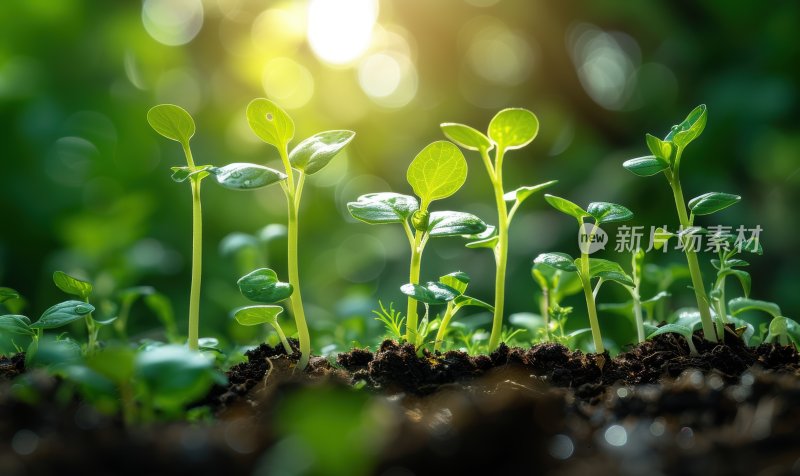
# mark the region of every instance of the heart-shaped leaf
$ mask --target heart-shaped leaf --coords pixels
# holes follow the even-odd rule
[[[543,253],[537,256],[534,260],[534,264],[542,265],[564,271],[572,272],[576,272],[578,269],[572,257],[564,253],[554,252],[549,253]]]
[[[681,148],[684,148],[693,140],[700,136],[706,126],[707,118],[707,110],[706,105],[700,105],[691,111],[684,121],[679,124],[672,127],[664,141],[671,141]]]
[[[724,209],[736,203],[741,200],[741,196],[726,193],[714,192],[709,192],[694,198],[689,201],[688,205],[691,211],[695,215],[709,215]]]
[[[283,109],[273,102],[264,98],[257,98],[249,103],[246,112],[247,119],[251,129],[261,140],[279,149],[284,149],[294,136],[295,127],[292,119]]]
[[[537,135],[539,128],[539,122],[535,114],[526,109],[518,108],[509,108],[500,111],[491,119],[488,129],[488,136],[497,146],[500,149],[508,150],[521,148],[530,143]]]
[[[731,314],[735,316],[743,312],[750,311],[761,311],[769,314],[774,317],[782,316],[781,308],[775,303],[771,302],[740,297],[733,299],[728,302],[728,308]]]
[[[439,282],[446,285],[455,290],[461,295],[465,292],[470,281],[470,277],[466,273],[459,271],[445,275],[439,278]]]
[[[293,167],[309,175],[316,173],[327,165],[355,136],[355,132],[347,130],[333,130],[319,133],[306,139],[301,142],[290,152],[289,157],[290,162]]]
[[[25,335],[33,335],[36,333],[30,329],[31,322],[26,316],[9,314],[11,315],[6,315],[0,316],[0,334],[4,333],[8,334]]]
[[[53,279],[54,283],[59,289],[67,294],[77,296],[85,300],[90,296],[93,288],[91,283],[83,281],[68,275],[62,271],[56,271],[53,275]]]
[[[439,211],[430,213],[428,225],[428,232],[431,237],[440,237],[460,235],[475,235],[484,232],[489,226],[476,216],[468,213],[452,211]]]
[[[465,158],[459,148],[449,141],[437,141],[425,147],[414,159],[407,170],[407,181],[412,187],[415,193],[422,201],[422,208],[427,208],[427,204],[433,201],[451,196],[464,184],[467,174],[467,166]]]
[[[606,281],[613,281],[628,287],[633,287],[634,285],[632,278],[626,273],[618,263],[604,259],[594,258],[589,259],[590,278],[600,278]],[[576,260],[574,265],[579,266],[579,260]]]
[[[87,315],[95,310],[93,305],[83,302],[74,300],[70,300],[55,305],[47,309],[41,316],[39,320],[29,327],[36,329],[49,329],[61,327],[77,320],[83,319]]]
[[[575,218],[580,221],[582,218],[591,216],[589,214],[576,204],[563,198],[548,194],[545,194],[545,200],[557,210]]]
[[[174,182],[181,183],[192,177],[196,177],[197,180],[201,180],[209,175],[209,170],[213,167],[210,165],[206,165],[192,168],[184,166],[182,167],[171,167],[172,173],[171,177]]]
[[[267,186],[278,182],[287,178],[286,174],[281,172],[261,165],[246,163],[233,163],[220,167],[213,167],[209,169],[219,184],[226,188],[234,190],[251,190]]]
[[[669,168],[669,163],[663,159],[651,155],[627,160],[623,163],[623,167],[638,176],[643,177],[651,176]]]
[[[629,220],[633,218],[633,214],[630,210],[623,206],[618,204],[606,202],[591,202],[587,208],[587,213],[594,218],[597,224],[625,221]]]
[[[490,304],[478,299],[468,296],[462,295],[454,298],[454,303],[457,309],[468,306],[479,307],[487,310],[490,312],[494,313],[495,308]]]
[[[0,287],[0,303],[7,301],[7,300],[16,299],[20,297],[19,293],[13,289],[6,287]]]
[[[558,183],[558,180],[554,180],[532,186],[526,186],[520,187],[513,191],[505,193],[503,197],[505,201],[515,201],[521,204],[523,202],[529,197],[535,193],[550,187]]]
[[[409,283],[401,286],[401,292],[421,302],[431,305],[444,304],[455,299],[460,293],[456,290],[444,284],[435,282],[429,282],[424,285]]]
[[[388,192],[382,193],[375,193],[363,195],[358,198],[356,202],[349,202],[347,205],[348,210],[353,217],[359,220],[369,224],[401,223],[407,220],[413,213],[419,209],[419,203],[417,199],[411,196]]]
[[[272,269],[266,268],[260,268],[240,278],[237,282],[239,288],[242,295],[252,301],[270,304],[276,303],[288,298],[293,292],[293,287],[290,283],[282,282],[278,279],[277,274]]]
[[[147,121],[154,130],[161,135],[167,138],[187,145],[195,132],[195,124],[190,114],[185,110],[177,105],[167,104],[161,104],[150,109],[147,114]]]
[[[443,123],[440,126],[444,134],[447,138],[463,148],[470,150],[480,151],[481,150],[488,151],[492,149],[493,145],[489,138],[479,131],[469,126],[456,123]]]
[[[281,306],[270,305],[266,306],[258,305],[260,306],[250,306],[241,308],[235,311],[234,317],[240,325],[249,326],[253,326],[268,323],[274,323],[283,311]]]
[[[655,136],[646,133],[646,143],[651,152],[655,157],[669,166],[671,160],[674,147],[673,143],[667,141],[663,141]]]

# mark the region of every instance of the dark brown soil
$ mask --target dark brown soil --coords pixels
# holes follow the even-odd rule
[[[699,355],[691,356],[684,338],[665,334],[614,357],[571,351],[559,344],[543,344],[527,349],[501,347],[490,355],[473,357],[461,352],[429,353],[417,356],[414,347],[385,340],[376,352],[360,349],[338,355],[335,366],[323,358],[313,358],[304,372],[295,370],[299,352],[287,356],[282,347],[260,346],[247,353],[248,361],[229,370],[229,385],[215,388],[202,403],[214,409],[215,421],[203,424],[167,423],[127,430],[118,419],[103,416],[77,401],[63,398],[57,379],[36,373],[24,374],[38,386],[38,401],[16,398],[10,382],[0,383],[0,439],[13,443],[0,448],[0,474],[207,474],[211,473],[252,474],[278,439],[274,425],[279,400],[299,390],[329,386],[360,386],[401,415],[380,449],[371,474],[528,473],[570,475],[649,474],[713,475],[800,474],[800,357],[794,348],[771,345],[748,348],[732,332],[724,344],[716,345],[694,338]],[[0,359],[1,381],[24,373],[24,356]],[[26,455],[18,440],[36,436],[36,450]]]

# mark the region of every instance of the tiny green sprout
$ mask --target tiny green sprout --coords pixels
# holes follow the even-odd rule
[[[580,258],[575,259],[564,253],[542,253],[534,260],[534,264],[544,265],[561,271],[577,273],[582,283],[596,353],[603,353],[605,349],[602,340],[595,302],[596,295],[601,285],[607,281],[616,282],[627,287],[634,287],[635,284],[630,276],[616,263],[606,260],[594,258],[589,258],[588,250],[582,246]],[[561,197],[546,194],[545,199],[549,204],[559,211],[575,218],[579,225],[580,229],[584,229],[585,219],[590,218],[595,222],[588,235],[588,242],[591,242],[601,224],[629,220],[633,217],[633,213],[622,205],[605,202],[596,202],[590,203],[586,210],[574,203]],[[594,292],[592,288],[592,281],[595,277],[599,279]]]
[[[278,321],[278,317],[283,311],[283,307],[272,305],[260,305],[244,307],[239,309],[234,313],[234,317],[240,325],[249,326],[261,325],[268,323],[274,328],[278,335],[287,355],[291,355],[293,351]]]
[[[551,308],[560,308],[560,303],[564,298],[582,292],[582,284],[576,273],[565,272],[541,263],[534,263],[531,269],[532,276],[542,292],[539,302],[540,314],[542,321],[541,329],[543,333],[543,338],[545,342],[550,340],[550,331],[559,329],[563,337],[563,326],[551,317]]]
[[[745,298],[749,297],[752,285],[752,279],[748,272],[739,268],[749,266],[748,262],[736,257],[741,252],[747,252],[758,255],[763,253],[760,243],[753,238],[739,243],[736,236],[726,232],[717,232],[709,234],[711,242],[717,247],[718,259],[711,260],[713,266],[717,271],[716,280],[709,295],[716,314],[716,331],[719,336],[723,335],[725,325],[729,319],[728,312],[726,308],[726,279],[731,276],[736,277],[741,286]]]
[[[284,179],[280,182],[287,201],[288,221],[287,233],[288,237],[287,256],[289,285],[294,289],[290,297],[292,310],[297,328],[301,355],[297,368],[304,369],[309,361],[311,349],[310,337],[302,300],[300,287],[298,257],[299,210],[303,188],[306,176],[317,173],[326,166],[352,141],[356,133],[346,130],[335,130],[318,133],[302,141],[290,151],[288,146],[295,134],[295,125],[289,114],[272,101],[258,97],[249,103],[246,113],[248,122],[253,132],[264,142],[273,146],[278,150],[284,169]]]
[[[779,306],[772,302],[752,299],[747,297],[740,297],[728,301],[727,307],[731,315],[727,318],[738,325],[745,325],[752,329],[752,325],[747,324],[747,322],[739,319],[740,314],[753,311],[757,311],[765,313],[769,315],[771,319],[766,336],[761,335],[761,341],[768,343],[777,342],[782,345],[789,345],[790,340],[796,347],[800,345],[800,326],[794,321],[784,316]],[[750,335],[754,334],[754,330],[747,329]],[[747,336],[743,336],[746,343],[748,342]]]
[[[461,188],[467,177],[467,164],[461,151],[452,143],[445,141],[438,141],[427,145],[414,159],[407,170],[407,180],[420,200],[411,196],[394,193],[373,193],[360,196],[357,201],[346,204],[352,217],[368,224],[378,224],[399,223],[403,225],[411,251],[411,258],[408,284],[419,285],[422,254],[429,238],[453,236],[473,237],[486,231],[488,227],[478,216],[467,213],[452,211],[429,211],[429,206],[433,201],[449,197]],[[417,331],[418,327],[417,299],[409,294],[405,338],[409,342],[414,343],[418,341]]]
[[[109,324],[115,320],[99,322],[93,318],[92,314],[94,307],[89,304],[89,298],[93,290],[92,284],[73,277],[61,271],[55,271],[53,275],[54,284],[62,291],[67,294],[75,296],[81,299],[85,305],[91,307],[90,312],[83,312],[84,308],[73,306],[64,306],[64,309],[75,309],[73,315],[79,315],[83,317],[86,324],[88,337],[87,352],[89,353],[94,352],[97,347],[97,339],[100,325]],[[52,318],[60,313],[54,313],[49,316],[53,323],[60,321]],[[41,323],[44,318],[44,314],[37,323]],[[59,327],[72,321],[70,321],[54,327]],[[49,327],[38,326],[44,328],[53,328]]]
[[[451,321],[457,312],[464,307],[471,306],[481,307],[493,313],[494,309],[490,304],[464,294],[470,281],[469,275],[459,271],[440,277],[438,282],[429,282],[425,285],[418,285],[409,283],[402,286],[401,291],[406,294],[425,304],[427,310],[429,305],[446,304],[446,309],[439,323],[434,345],[434,351],[439,351],[443,344]],[[418,334],[418,341],[414,343],[419,347],[423,344],[422,338]]]
[[[499,111],[491,120],[486,135],[470,126],[456,123],[443,123],[440,127],[446,137],[465,149],[478,152],[484,164],[492,186],[498,215],[498,225],[496,229],[466,246],[473,248],[481,247],[491,249],[494,254],[496,266],[495,275],[495,291],[494,316],[488,350],[493,350],[499,345],[502,332],[508,247],[508,234],[511,221],[521,204],[533,194],[554,185],[558,181],[551,181],[533,186],[524,186],[508,193],[504,192],[503,171],[503,163],[506,152],[524,147],[533,141],[538,134],[539,122],[535,114],[524,108],[510,108]],[[489,155],[494,149],[494,157]],[[512,203],[510,210],[507,201]]]
[[[629,160],[623,163],[624,167],[636,175],[644,177],[654,175],[663,172],[672,191],[682,231],[693,228],[695,216],[708,215],[724,209],[738,202],[741,197],[731,194],[715,192],[705,193],[691,200],[686,204],[680,181],[680,170],[682,155],[685,148],[703,132],[707,121],[707,107],[701,104],[691,111],[684,121],[672,127],[663,141],[650,134],[646,134],[646,143],[652,155]],[[705,338],[715,343],[723,336],[718,334],[722,328],[715,329],[711,314],[711,302],[706,292],[696,252],[689,246],[683,246],[685,252],[703,328]],[[678,239],[684,241],[687,237],[679,234]]]
[[[375,319],[383,323],[387,331],[388,335],[398,341],[402,340],[403,336],[403,327],[405,319],[401,312],[395,310],[392,302],[387,309],[379,299],[378,305],[379,303],[380,310],[373,310],[372,313],[376,316]]]

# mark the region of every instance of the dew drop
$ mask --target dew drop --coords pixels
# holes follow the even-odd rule
[[[268,113],[266,114],[266,118],[268,121],[272,121],[273,119],[273,115],[272,113]]]
[[[612,425],[605,431],[604,436],[607,443],[613,446],[618,447],[624,446],[627,442],[628,437],[625,428],[620,425]]]
[[[249,187],[251,184],[251,180],[247,179],[249,180],[245,180],[243,183],[245,187]]]

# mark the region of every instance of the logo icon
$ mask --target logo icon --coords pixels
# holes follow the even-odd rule
[[[578,239],[579,247],[582,253],[591,254],[605,248],[608,243],[608,235],[603,229],[593,223],[585,223],[579,228]]]

